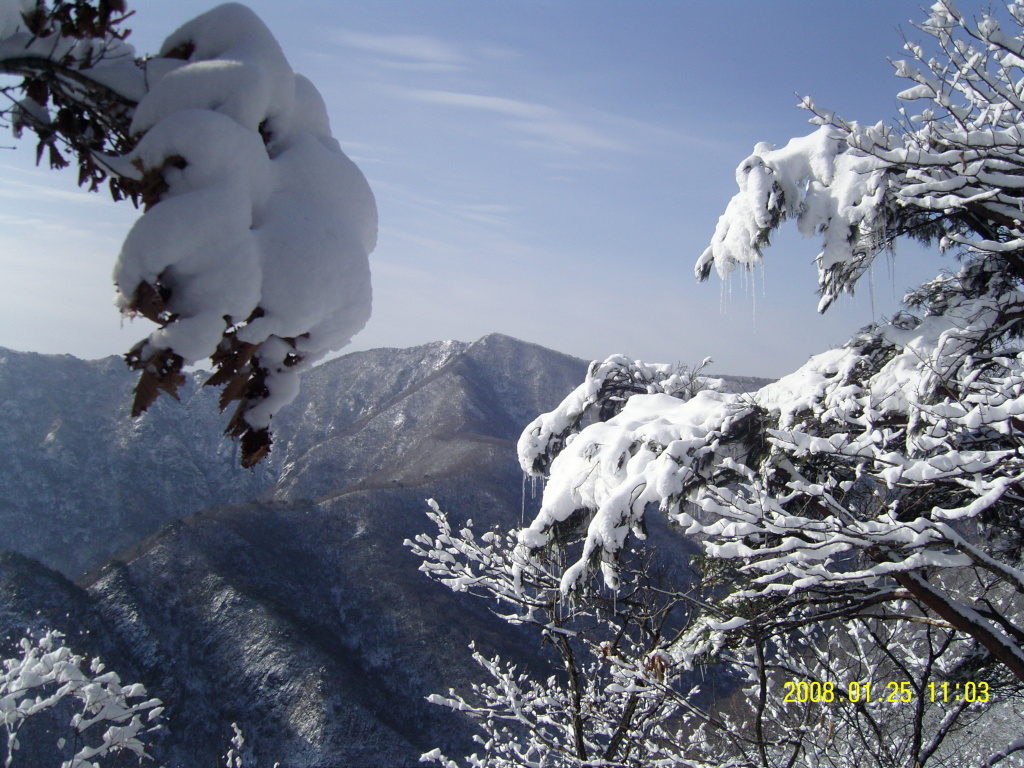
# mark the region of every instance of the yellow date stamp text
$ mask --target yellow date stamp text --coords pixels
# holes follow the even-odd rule
[[[831,682],[807,681],[786,681],[783,686],[785,703],[830,703],[834,702],[867,703],[881,702],[886,703],[909,703],[919,696],[923,696],[932,703],[964,702],[969,703],[988,703],[990,696],[989,682],[929,682],[920,690],[907,681],[898,682],[874,683],[867,681],[849,681],[845,686]]]

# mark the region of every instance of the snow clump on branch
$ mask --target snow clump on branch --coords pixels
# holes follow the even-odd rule
[[[125,161],[137,168],[141,178],[156,174],[165,183],[158,200],[129,232],[114,272],[121,311],[156,315],[163,326],[132,352],[136,365],[143,369],[176,355],[186,365],[212,356],[225,378],[251,367],[253,374],[237,382],[245,388],[234,423],[238,435],[266,436],[272,416],[298,394],[298,375],[329,352],[345,345],[370,317],[371,295],[368,255],[375,247],[377,222],[375,200],[364,177],[331,136],[325,105],[312,83],[292,71],[277,42],[260,20],[246,7],[228,3],[184,25],[163,43],[160,67],[150,66],[149,90],[136,109],[130,131],[142,137]]]

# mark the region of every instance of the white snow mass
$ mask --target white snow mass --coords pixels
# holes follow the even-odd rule
[[[189,365],[215,354],[226,330],[235,327],[239,341],[261,346],[254,359],[265,370],[268,395],[245,410],[245,420],[255,429],[267,428],[274,413],[297,395],[299,374],[330,351],[343,347],[366,323],[372,306],[368,255],[376,244],[377,218],[374,197],[364,177],[332,137],[324,103],[312,83],[293,72],[275,39],[253,12],[239,4],[225,4],[193,20],[169,36],[159,53],[165,60],[148,67],[149,89],[138,105],[130,129],[141,136],[135,149],[126,159],[143,174],[160,171],[168,188],[130,231],[114,269],[119,308],[129,312],[141,284],[158,285],[169,291],[166,309],[175,319],[149,337],[143,360],[162,350],[173,350]],[[183,53],[188,54],[180,63],[167,60]]]

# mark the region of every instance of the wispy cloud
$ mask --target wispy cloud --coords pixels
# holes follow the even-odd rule
[[[530,142],[551,149],[575,153],[592,150],[625,151],[631,149],[628,145],[554,107],[510,98],[441,90],[405,90],[407,97],[420,102],[485,112],[509,118],[506,122],[507,126],[527,136]]]
[[[408,91],[411,97],[417,100],[430,103],[488,111],[512,117],[534,120],[550,119],[558,115],[558,111],[550,107],[507,98],[437,90]]]
[[[511,226],[510,216],[518,212],[514,206],[495,204],[465,204],[457,207],[457,214],[468,220],[499,227],[506,227]]]
[[[525,55],[520,51],[477,41],[463,42],[426,34],[384,34],[337,27],[329,32],[333,42],[354,52],[370,74],[365,80],[374,83],[378,94],[385,93],[405,100],[493,116],[518,145],[569,155],[632,151],[638,145],[622,138],[625,134],[596,110],[561,104],[549,104],[542,94],[519,90],[531,94],[528,100],[503,96],[494,76],[507,71],[511,63]],[[522,85],[527,86],[530,81],[526,76]]]
[[[113,202],[106,193],[90,193],[84,188],[77,190],[68,190],[42,183],[21,181],[10,177],[15,174],[25,175],[23,169],[10,166],[0,166],[0,171],[4,176],[3,184],[0,188],[0,198],[5,198],[23,201],[31,199],[43,202],[57,202],[66,204],[113,206]]]
[[[468,64],[468,58],[457,46],[435,37],[427,35],[393,35],[375,34],[342,29],[335,32],[335,39],[341,45],[378,56],[384,64],[396,68],[407,68],[429,70],[442,70],[462,68]]]
[[[376,183],[377,192],[384,194],[395,204],[422,214],[431,222],[448,222],[443,226],[457,225],[461,231],[467,222],[484,225],[491,231],[496,228],[505,229],[512,227],[519,209],[515,206],[502,203],[484,202],[462,202],[448,198],[435,197],[415,191],[403,185],[381,181]]]

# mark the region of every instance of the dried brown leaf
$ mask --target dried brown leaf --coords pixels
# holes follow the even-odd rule
[[[252,430],[251,428],[241,436],[241,465],[246,468],[252,468],[262,460],[270,451],[272,444],[272,438],[268,429]]]

